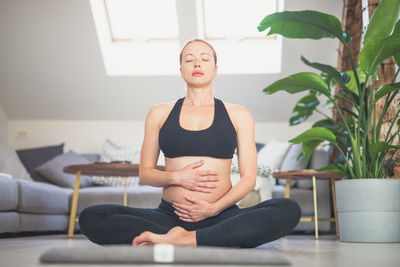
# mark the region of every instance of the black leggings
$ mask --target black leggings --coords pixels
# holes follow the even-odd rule
[[[237,246],[251,248],[275,240],[291,232],[299,222],[301,215],[301,210],[298,204],[293,200],[285,198],[269,199],[249,208],[239,209],[237,205],[233,205],[221,212],[216,216],[205,219],[199,222],[184,222],[175,214],[172,204],[162,199],[157,209],[136,208],[113,204],[103,204],[91,206],[83,210],[79,218],[80,230],[90,241],[100,244],[131,244],[133,238],[145,231],[161,234],[165,234],[173,227],[180,226],[189,231],[196,230],[197,246],[221,246],[226,247]]]

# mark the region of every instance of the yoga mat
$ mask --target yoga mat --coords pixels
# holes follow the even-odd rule
[[[91,246],[87,247],[59,247],[50,249],[46,251],[41,255],[40,260],[43,263],[122,263],[130,264],[135,263],[172,263],[203,264],[234,264],[257,265],[290,265],[290,263],[283,254],[277,251],[269,249],[260,249],[258,248],[248,249],[210,247],[205,246],[199,247],[189,247],[175,246],[167,244],[156,244],[158,245],[143,247],[135,247],[124,245]]]

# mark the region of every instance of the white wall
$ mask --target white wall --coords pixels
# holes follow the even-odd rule
[[[121,143],[136,143],[142,141],[145,116],[152,105],[162,102],[173,101],[185,94],[184,85],[180,77],[161,76],[147,77],[106,77],[88,1],[61,1],[41,0],[34,4],[27,0],[15,1],[9,0],[0,2],[0,17],[9,24],[0,25],[4,42],[0,42],[0,57],[5,60],[5,64],[0,64],[0,93],[8,118],[8,144],[16,148],[25,148],[66,142],[65,148],[83,152],[98,152],[106,137]],[[312,123],[289,128],[288,121],[292,109],[300,96],[287,94],[282,92],[272,95],[265,95],[261,90],[277,80],[297,72],[314,71],[300,62],[300,55],[304,55],[309,61],[336,65],[338,42],[332,38],[315,41],[283,38],[282,72],[278,74],[252,75],[222,75],[216,77],[213,90],[216,97],[228,102],[246,106],[251,112],[256,122],[256,140],[261,142],[272,139],[288,140]],[[284,10],[298,10],[311,9],[329,13],[340,17],[343,4],[341,0],[285,0]]]
[[[72,150],[79,153],[99,153],[106,138],[108,138],[118,144],[134,144],[141,145],[144,134],[144,121],[89,121],[33,120],[24,121],[14,120],[9,122],[8,133],[9,139],[8,141],[11,146],[17,149],[59,144],[65,141],[65,152]],[[265,143],[273,139],[281,141],[286,141],[312,126],[308,123],[293,127],[288,126],[288,122],[255,122],[255,135],[256,141]]]
[[[0,144],[5,145],[7,144],[8,128],[8,123],[7,116],[0,100]]]

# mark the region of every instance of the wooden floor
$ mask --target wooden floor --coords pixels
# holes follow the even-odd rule
[[[348,266],[355,267],[396,267],[400,266],[400,243],[347,243],[336,240],[334,235],[322,235],[319,240],[315,240],[313,235],[290,235],[262,246],[261,248],[281,251],[291,261],[292,266],[309,267],[316,266],[331,267],[344,267]],[[41,264],[39,261],[40,254],[49,248],[70,246],[71,247],[82,247],[95,245],[81,235],[76,235],[76,238],[72,240],[67,240],[65,234],[52,234],[35,236],[0,238],[0,267],[11,266],[45,266],[49,267],[54,266],[60,267],[65,266],[95,266],[93,265]],[[146,264],[148,265],[134,265],[147,267],[156,266],[173,266],[169,265]],[[214,265],[220,267],[229,265]],[[206,266],[204,265],[190,265],[193,266]],[[110,265],[100,265],[103,266],[112,266]]]

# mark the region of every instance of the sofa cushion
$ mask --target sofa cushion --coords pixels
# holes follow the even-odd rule
[[[30,175],[27,171],[23,164],[21,162],[15,150],[9,147],[0,144],[0,172],[6,173],[10,175],[15,178],[30,180],[32,180],[31,176]]]
[[[0,233],[14,233],[18,231],[19,227],[19,215],[18,213],[13,211],[14,212],[0,212]]]
[[[304,160],[302,159],[298,160],[298,158],[302,151],[302,144],[292,144],[286,154],[284,158],[280,167],[280,171],[284,171],[297,170],[304,169]],[[286,185],[286,179],[278,179],[278,184]],[[291,187],[294,187],[298,181],[292,179],[291,183]]]
[[[85,208],[92,205],[99,204],[108,203],[119,204],[123,204],[123,197],[124,187],[104,186],[96,186],[90,187],[82,188],[79,192],[77,212],[78,214]],[[161,201],[162,191],[162,187],[155,187],[145,185],[138,187],[127,187],[127,201],[129,206],[140,208],[156,208]],[[72,193],[70,196],[70,201],[72,204]]]
[[[32,148],[26,149],[21,149],[16,151],[18,156],[28,172],[32,177],[35,181],[35,170],[36,168],[52,158],[63,153],[64,143],[58,145]]]
[[[314,214],[313,198],[313,194],[312,190],[301,189],[297,188],[292,188],[290,191],[290,198],[296,201],[301,207],[302,212],[302,216],[310,216]],[[282,198],[284,197],[285,187],[281,185],[277,185],[274,189],[273,194],[273,198]]]
[[[31,231],[45,232],[52,231],[66,231],[68,227],[69,219],[69,215],[63,214],[41,214],[23,213],[19,213],[20,222],[18,232]]]
[[[62,172],[64,167],[68,165],[83,164],[90,164],[91,162],[83,156],[79,155],[72,151],[67,152],[69,153],[62,154],[55,157],[46,162],[38,167],[37,167],[36,171],[40,173],[45,179],[49,181],[53,184],[63,187],[74,188],[75,180],[75,175]],[[92,178],[89,176],[82,175],[80,178],[80,187],[85,187],[93,185]]]
[[[100,160],[100,154],[96,153],[86,153],[82,154],[79,154],[84,157],[92,163],[97,162]]]
[[[292,144],[286,154],[284,158],[280,167],[280,171],[300,170],[305,168],[304,164],[304,160],[302,157],[299,161],[298,158],[302,151],[302,144]]]
[[[17,179],[19,191],[19,196],[18,211],[23,212],[33,213],[48,214],[65,214],[69,212],[69,197],[72,193],[72,189],[63,188],[53,185],[45,183],[21,180]]]
[[[1,175],[0,176],[0,211],[8,211],[15,210],[17,209],[18,201],[18,186],[16,181],[8,177]]]

